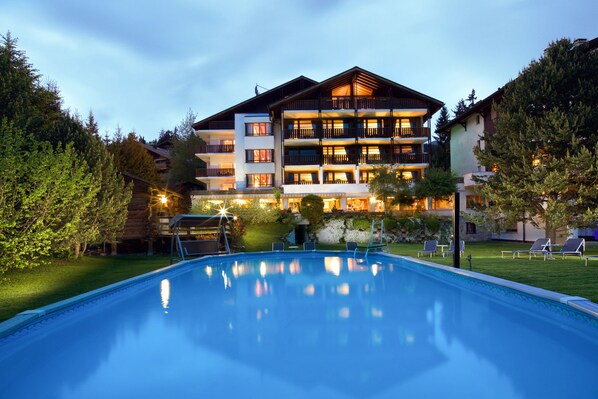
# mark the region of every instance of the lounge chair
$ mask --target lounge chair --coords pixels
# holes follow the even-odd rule
[[[585,245],[585,239],[581,238],[568,238],[565,242],[560,250],[556,251],[548,251],[543,255],[546,260],[547,256],[552,257],[556,254],[562,254],[562,258],[564,259],[565,255],[575,255],[580,257],[581,261],[583,253],[583,248]]]
[[[532,245],[529,250],[502,250],[500,256],[504,258],[505,253],[509,253],[513,255],[513,259],[517,255],[518,258],[521,253],[529,253],[529,258],[533,255],[539,254],[540,255],[544,255],[548,253],[547,249],[550,244],[550,239],[546,238],[540,238],[535,240],[535,241]]]
[[[307,251],[316,251],[315,242],[304,242],[303,247],[304,250]]]
[[[443,250],[442,255],[444,257],[447,255],[445,254],[450,254],[454,253],[454,244],[453,240],[450,240],[448,249],[445,253]],[[460,246],[459,250],[461,255],[465,254],[464,253],[465,246],[465,242],[464,240],[460,240]]]
[[[423,254],[429,254],[430,256],[431,257],[437,253],[438,245],[438,241],[436,240],[428,240],[424,242],[424,246],[423,250],[418,251],[418,257]]]
[[[346,250],[349,251],[355,251],[355,250],[357,247],[357,242],[346,242]]]
[[[272,251],[283,251],[284,249],[284,243],[282,242],[273,242],[272,245]]]

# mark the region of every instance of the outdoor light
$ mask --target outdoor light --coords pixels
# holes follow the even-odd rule
[[[161,194],[159,196],[160,202],[164,205],[166,205],[168,201],[167,197],[165,196],[167,195]]]

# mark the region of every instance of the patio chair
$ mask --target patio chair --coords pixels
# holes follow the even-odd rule
[[[448,249],[445,253],[443,250],[442,255],[444,257],[447,255],[445,254],[450,254],[454,253],[454,241],[452,240],[450,240]],[[465,247],[465,242],[464,240],[460,240],[460,246],[459,250],[461,256],[462,254],[463,256]]]
[[[585,239],[581,238],[568,238],[565,242],[560,250],[556,251],[549,251],[544,254],[544,259],[546,259],[547,255],[551,257],[557,254],[562,254],[562,258],[564,259],[565,255],[575,255],[579,257],[581,261],[583,253],[583,249],[585,246]]]
[[[418,251],[418,257],[423,254],[429,254],[431,258],[434,255],[436,255],[438,246],[438,241],[436,240],[428,240],[424,242],[424,246],[423,250]]]
[[[538,238],[532,245],[529,250],[502,250],[500,256],[504,258],[505,253],[512,253],[514,259],[517,254],[517,258],[522,253],[529,253],[530,260],[532,255],[541,254],[539,255],[544,255],[549,252],[547,249],[550,244],[550,238]]]
[[[349,251],[355,251],[355,250],[357,247],[357,242],[346,242],[346,250]]]
[[[282,242],[273,242],[272,245],[272,251],[284,251],[284,243]]]
[[[307,251],[315,251],[316,249],[315,242],[304,242],[303,247],[304,250]]]

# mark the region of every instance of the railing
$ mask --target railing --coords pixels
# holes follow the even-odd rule
[[[403,179],[406,183],[411,184],[413,184],[417,182],[419,180],[415,178],[411,178],[413,179]],[[369,182],[367,178],[363,176],[360,176],[360,180],[359,183],[364,184],[369,184]]]
[[[399,164],[414,164],[429,163],[429,153],[406,153],[404,154],[394,154],[394,163]]]
[[[321,155],[284,155],[284,165],[320,165],[322,159]]]
[[[391,137],[391,131],[388,129],[383,128],[379,128],[375,127],[377,128],[358,128],[357,130],[359,138],[374,138],[387,137],[385,138]]]
[[[362,164],[390,164],[391,162],[392,157],[388,154],[361,154],[359,157],[359,163]]]
[[[325,110],[346,109],[350,110],[355,109],[404,109],[427,108],[426,103],[417,99],[386,97],[361,97],[357,96],[353,97],[333,97],[318,99],[291,101],[284,106],[282,110]]]
[[[212,153],[234,153],[235,149],[235,145],[233,144],[231,145],[203,145],[198,147],[196,151],[196,152],[201,154]]]
[[[233,168],[206,168],[204,169],[198,169],[196,172],[196,177],[223,177],[234,176],[235,174],[235,169]]]
[[[323,163],[328,165],[333,164],[356,164],[357,156],[353,155],[324,155],[323,158]]]
[[[322,133],[322,137],[326,139],[352,138],[355,138],[355,134],[356,130],[353,128],[323,128]]]
[[[230,130],[234,129],[234,121],[209,121],[208,126],[209,130]]]
[[[283,133],[284,135],[284,139],[316,139],[320,138],[320,136],[317,131],[318,130],[312,129],[284,129]]]
[[[392,138],[428,138],[430,134],[430,128],[424,127],[416,127],[414,128],[397,128],[393,129],[392,134]]]
[[[298,181],[288,180],[286,178],[284,184],[291,185],[304,185],[319,184],[319,180],[309,180],[311,181],[303,180]]]
[[[324,180],[323,184],[354,184],[355,182],[355,180],[354,179],[342,180],[338,179],[334,180],[332,179],[331,179]]]

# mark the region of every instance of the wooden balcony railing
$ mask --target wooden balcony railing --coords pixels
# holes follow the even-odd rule
[[[341,164],[356,164],[357,159],[357,155],[324,155],[323,158],[323,163],[328,165]]]
[[[386,97],[349,97],[333,97],[317,99],[299,100],[289,102],[283,108],[283,110],[339,110],[346,109],[350,110],[357,109],[413,109],[420,108],[427,109],[426,103],[417,99]]]
[[[430,129],[426,127],[406,128],[359,128],[349,127],[347,128],[322,128],[300,129],[284,129],[283,134],[284,139],[317,139],[321,138],[326,139],[358,138],[360,139],[383,138],[393,138],[397,139],[408,138],[428,138],[430,133]]]
[[[203,169],[198,169],[196,172],[196,177],[227,177],[235,175],[235,168],[205,168]]]
[[[198,147],[196,151],[196,153],[202,154],[215,153],[234,153],[235,149],[235,145],[233,144],[231,145],[203,145]]]
[[[388,154],[361,154],[359,157],[359,163],[362,164],[390,164],[392,159],[392,157]]]
[[[326,184],[354,184],[355,182],[355,180],[351,178],[352,179],[345,180],[335,179],[337,180],[330,179],[324,180],[323,183]]]
[[[322,155],[284,155],[284,165],[320,165],[322,160]]]
[[[406,153],[404,154],[394,154],[394,163],[399,164],[412,164],[429,163],[429,153]]]
[[[304,185],[319,184],[319,180],[300,180],[298,181],[285,179],[285,180],[284,184],[291,185]]]
[[[397,128],[393,129],[392,134],[392,138],[428,138],[430,135],[430,128],[424,127],[416,127],[414,128]]]

